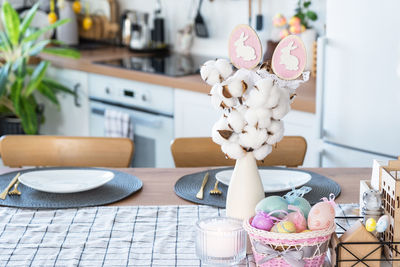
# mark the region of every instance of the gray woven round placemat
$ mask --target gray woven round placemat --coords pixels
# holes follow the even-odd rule
[[[195,203],[213,206],[223,208],[225,208],[226,196],[228,187],[220,182],[218,188],[222,191],[222,195],[210,195],[208,191],[212,190],[216,181],[215,176],[216,173],[224,170],[234,169],[232,168],[221,168],[219,169],[214,169],[197,173],[186,175],[180,178],[176,183],[174,187],[175,193],[180,197],[184,199]],[[340,186],[334,181],[322,175],[310,171],[299,169],[294,169],[292,170],[309,173],[312,179],[304,185],[312,188],[312,190],[304,196],[310,203],[312,205],[320,201],[321,197],[328,197],[331,192],[337,197],[341,191]],[[204,191],[204,196],[203,200],[198,199],[195,197],[203,180],[204,176],[208,171],[210,175]],[[283,192],[268,193],[264,194],[267,196],[274,195],[284,195],[289,191],[281,191]],[[287,168],[275,167],[259,167],[259,169],[279,169],[288,170]]]
[[[121,200],[127,197],[141,189],[143,184],[141,180],[134,176],[127,173],[109,169],[95,168],[36,168],[34,169],[28,169],[7,173],[0,176],[0,188],[2,189],[6,187],[15,175],[19,172],[22,174],[28,172],[35,171],[65,169],[95,169],[111,171],[115,175],[113,179],[104,185],[95,189],[77,193],[68,193],[64,194],[58,193],[50,193],[42,192],[20,184],[18,188],[22,193],[21,196],[16,196],[8,195],[5,200],[0,200],[0,205],[3,206],[23,208],[37,208],[41,209],[58,208],[56,209],[96,206],[108,204]]]

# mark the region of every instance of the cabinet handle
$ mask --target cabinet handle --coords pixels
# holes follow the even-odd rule
[[[79,88],[80,90],[81,85],[82,84],[78,83],[76,84],[75,84],[74,88],[73,92],[74,90],[74,103],[76,107],[81,107],[81,105],[78,93],[79,93]]]

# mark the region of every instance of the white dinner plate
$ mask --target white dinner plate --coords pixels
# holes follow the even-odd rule
[[[30,187],[37,190],[52,193],[73,193],[85,191],[100,187],[114,178],[114,173],[109,171],[99,170],[78,169],[74,170],[64,169],[59,169],[55,170],[51,170],[33,171],[24,173],[19,177],[19,181],[26,186]]]
[[[263,186],[266,193],[278,192],[283,191],[290,190],[294,187],[298,187],[303,185],[310,181],[312,177],[309,173],[291,170],[265,169],[260,169],[259,171]],[[227,170],[218,172],[215,176],[217,180],[226,185],[229,185],[233,170]]]

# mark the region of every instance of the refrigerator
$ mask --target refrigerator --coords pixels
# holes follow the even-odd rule
[[[400,0],[375,1],[369,0],[327,0],[326,13],[326,34],[318,39],[317,84],[317,138],[321,140],[319,154],[319,164],[323,167],[372,167],[372,159],[386,160],[397,158],[400,154],[400,78],[396,71],[399,65],[400,57]]]

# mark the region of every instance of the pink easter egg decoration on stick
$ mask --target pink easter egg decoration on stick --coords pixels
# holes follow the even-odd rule
[[[261,43],[257,34],[249,25],[242,24],[235,27],[230,36],[229,41],[229,56],[232,63],[235,67],[239,69],[241,68],[252,69],[257,66],[260,62],[262,57],[262,47]]]
[[[275,50],[273,54],[272,61],[272,68],[275,74],[280,78],[286,80],[292,80],[298,78],[302,73],[306,65],[306,61],[307,57],[306,52],[303,41],[299,37],[295,35],[289,35],[280,41]]]

